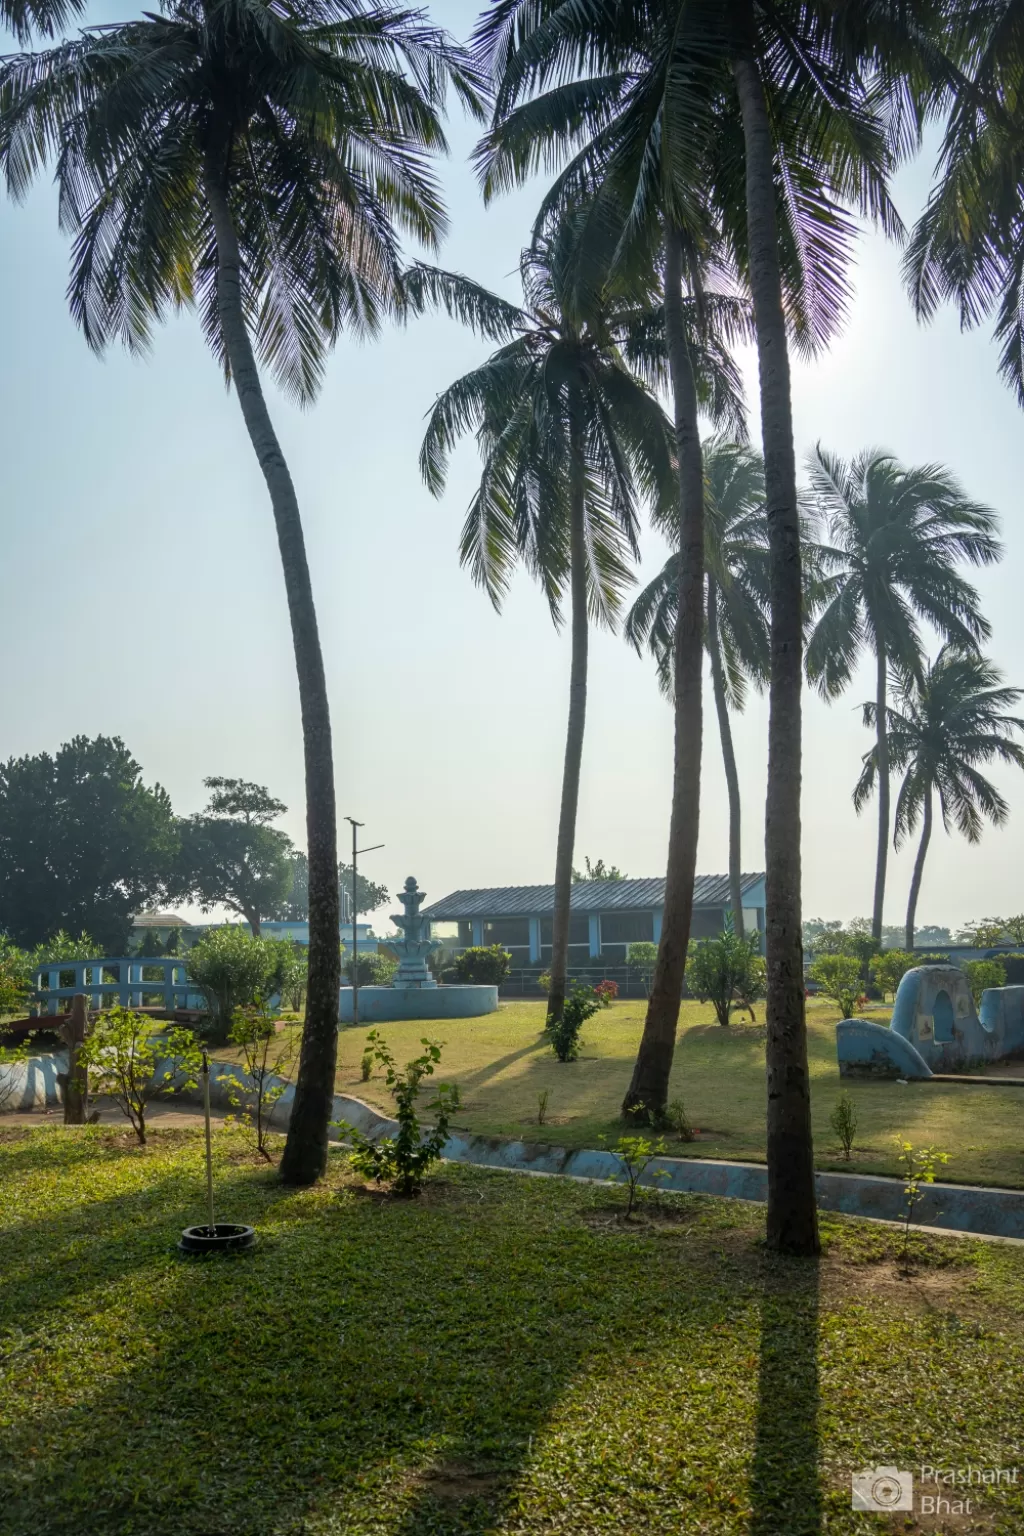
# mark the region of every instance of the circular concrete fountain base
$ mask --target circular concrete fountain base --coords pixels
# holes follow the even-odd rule
[[[454,984],[429,988],[421,987],[360,986],[358,993],[359,1023],[372,1023],[399,1020],[427,1020],[481,1016],[496,1011],[498,1006],[498,988],[492,985]],[[351,1023],[353,1018],[352,987],[342,987],[339,992],[340,1016],[342,1023]]]

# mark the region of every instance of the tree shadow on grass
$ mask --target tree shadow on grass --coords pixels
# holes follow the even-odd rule
[[[819,1391],[818,1358],[820,1266],[818,1260],[775,1260],[767,1276],[761,1302],[761,1338],[755,1447],[751,1476],[751,1536],[818,1536],[822,1529],[822,1502],[819,1473]]]
[[[231,1199],[250,1204],[263,1237],[259,1249],[227,1262],[184,1263],[153,1243],[154,1227],[177,1219],[175,1181],[150,1186],[145,1220],[129,1195],[115,1239],[124,1249],[120,1267],[105,1253],[104,1284],[62,1314],[47,1294],[51,1328],[24,1367],[35,1384],[0,1408],[0,1494],[5,1534],[63,1536],[88,1528],[92,1536],[300,1536],[370,1536],[478,1536],[492,1521],[569,1384],[587,1373],[594,1348],[619,1361],[652,1332],[651,1299],[656,1294],[658,1327],[680,1320],[706,1334],[723,1301],[698,1285],[680,1286],[649,1246],[628,1233],[595,1243],[580,1216],[590,1195],[550,1182],[447,1169],[417,1202],[374,1202],[330,1186],[291,1196],[254,1170],[232,1178]]]

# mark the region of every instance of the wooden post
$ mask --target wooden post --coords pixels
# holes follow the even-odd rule
[[[68,1049],[68,1072],[57,1075],[63,1094],[64,1125],[84,1125],[88,1120],[88,1070],[79,1060],[81,1049],[86,1037],[88,1026],[87,999],[83,993],[73,996],[70,1012],[63,1017],[59,1033]]]

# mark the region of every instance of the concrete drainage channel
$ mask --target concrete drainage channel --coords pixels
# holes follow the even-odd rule
[[[610,1151],[566,1148],[457,1133],[448,1138],[444,1159],[493,1169],[611,1182],[619,1169],[618,1159]],[[1024,1240],[1024,1191],[939,1183],[925,1187],[915,1213],[916,1225],[949,1231]],[[692,1158],[662,1158],[652,1164],[645,1182],[664,1190],[764,1203],[767,1198],[767,1168],[761,1164]],[[844,1172],[819,1172],[816,1177],[819,1209],[870,1219],[897,1222],[905,1212],[903,1185],[899,1179]],[[15,1074],[15,1093],[8,1107],[16,1110],[59,1106],[58,1072],[62,1064],[56,1056],[35,1058],[0,1071]],[[345,1095],[335,1095],[333,1119],[352,1124],[373,1138],[391,1133],[398,1125],[362,1101]],[[249,1087],[243,1073],[231,1065],[211,1063],[211,1103],[220,1108],[230,1108],[229,1094]],[[276,1105],[274,1124],[280,1129],[286,1126],[295,1090],[289,1085]],[[201,1102],[201,1090],[179,1090],[176,1096],[190,1102]],[[652,1180],[654,1171],[663,1171],[668,1176]],[[339,1139],[340,1131],[332,1130],[332,1139]]]

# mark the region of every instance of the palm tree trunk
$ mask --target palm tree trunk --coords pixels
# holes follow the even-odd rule
[[[683,249],[679,231],[669,228],[666,238],[665,311],[666,336],[673,387],[680,502],[680,549],[677,616],[674,643],[675,726],[673,790],[661,938],[640,1048],[622,1108],[623,1116],[646,1123],[660,1118],[666,1109],[691,922],[698,836],[702,725],[702,679],[704,607],[704,481],[696,389],[683,318]]]
[[[734,932],[742,938],[744,932],[741,880],[741,804],[737,768],[727,701],[718,620],[718,589],[715,580],[709,576],[707,590],[707,625],[713,689],[719,728],[729,804],[729,852],[728,873]]]
[[[226,190],[226,178],[217,174],[212,156],[206,165],[205,186],[217,244],[219,316],[231,375],[249,435],[270,493],[284,574],[298,678],[303,732],[309,883],[309,954],[306,1013],[295,1093],[280,1175],[287,1183],[312,1184],[326,1169],[329,1124],[333,1111],[340,971],[336,814],[329,702],[299,508],[292,480],[269,415],[245,322],[240,285],[240,255]]]
[[[879,811],[876,868],[872,923],[872,937],[876,945],[881,949],[890,819],[890,788],[887,721],[887,655],[884,641],[880,637],[877,642],[876,700],[876,749],[879,797]]]
[[[744,129],[749,260],[757,342],[770,561],[771,623],[771,663],[766,837],[767,1083],[768,1245],[782,1251],[806,1255],[819,1252],[807,1053],[801,918],[800,794],[801,790],[802,582],[789,364],[782,294],[775,201],[773,144],[762,83],[752,52],[734,59],[733,68]],[[753,37],[753,6],[747,2],[747,20]]]
[[[922,834],[913,872],[909,895],[906,921],[905,946],[908,951],[913,951],[916,911],[926,856],[932,831],[932,791],[930,785],[926,790],[924,802]]]
[[[587,558],[585,520],[585,484],[582,431],[577,420],[570,425],[571,481],[570,534],[571,652],[569,707],[556,856],[550,981],[548,1017],[556,1020],[562,1017],[566,992],[573,860],[586,711],[589,628],[587,601]]]

